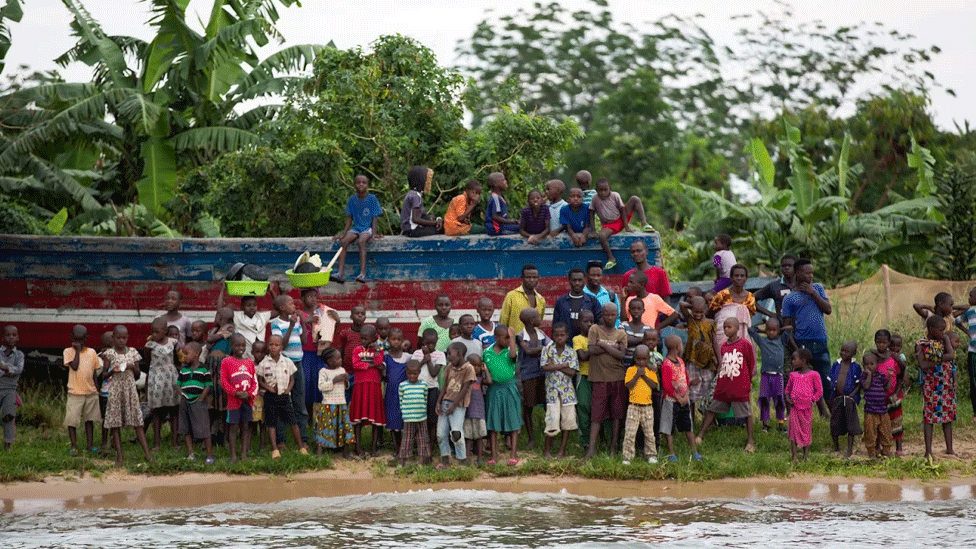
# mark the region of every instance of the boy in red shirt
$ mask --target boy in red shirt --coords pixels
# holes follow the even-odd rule
[[[755,357],[752,344],[738,335],[739,323],[736,318],[727,318],[723,324],[723,330],[728,339],[721,347],[719,361],[719,370],[712,402],[709,406],[696,442],[701,445],[705,433],[717,414],[725,414],[731,409],[736,418],[745,418],[748,439],[745,451],[752,454],[755,450],[751,404],[751,395],[752,379],[755,372]]]

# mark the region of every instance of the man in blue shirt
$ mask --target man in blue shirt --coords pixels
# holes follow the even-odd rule
[[[785,326],[793,326],[792,336],[797,348],[803,347],[810,350],[813,356],[811,363],[820,376],[823,387],[829,387],[828,380],[830,361],[824,315],[832,314],[832,306],[822,285],[813,281],[814,267],[809,259],[801,258],[795,262],[795,275],[796,287],[783,299],[782,314]],[[821,415],[829,417],[825,401],[822,397],[818,404]]]
[[[621,309],[618,298],[616,294],[605,289],[601,284],[602,282],[603,270],[601,262],[593,260],[587,263],[586,270],[586,286],[583,290],[585,293],[593,297],[598,301],[601,313],[595,316],[594,322],[599,324],[602,313],[602,307],[607,303],[614,303],[617,307],[617,319],[615,322],[615,328],[619,327],[620,309]]]
[[[584,270],[579,267],[575,267],[568,272],[568,279],[570,286],[570,292],[558,298],[554,305],[553,318],[553,325],[561,322],[567,325],[570,339],[580,334],[579,313],[583,310],[590,310],[593,314],[595,319],[599,318],[601,311],[601,305],[594,296],[585,293],[584,289],[586,282]]]

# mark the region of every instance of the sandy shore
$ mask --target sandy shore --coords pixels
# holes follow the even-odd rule
[[[189,473],[171,476],[148,476],[114,473],[101,478],[88,477],[79,479],[52,477],[43,482],[15,483],[0,486],[0,502],[3,512],[26,512],[61,509],[140,508],[192,507],[230,502],[249,503],[266,503],[310,497],[329,497],[424,490],[467,489],[517,493],[526,492],[559,493],[606,498],[636,497],[686,499],[754,499],[777,497],[806,501],[853,503],[879,501],[920,501],[976,498],[976,478],[959,478],[942,481],[890,480],[868,478],[812,477],[731,479],[692,483],[668,481],[607,481],[570,477],[537,476],[496,478],[485,475],[470,482],[420,484],[391,477],[374,478],[369,471],[339,469],[300,474],[289,477],[241,476]]]

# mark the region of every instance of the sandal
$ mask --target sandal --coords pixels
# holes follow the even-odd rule
[[[487,465],[492,466],[496,465],[497,463],[495,459],[491,459],[487,461]]]
[[[616,261],[609,261],[604,265],[604,270],[607,271],[612,270],[617,265]]]
[[[215,462],[215,458],[213,457],[208,457],[207,459],[206,457],[205,463],[209,465],[210,464],[214,464]]]
[[[655,231],[653,226],[649,224],[646,224],[642,227],[644,233],[645,232],[653,232]]]
[[[518,465],[519,461],[517,458],[512,458],[507,461],[507,465],[512,466],[514,466],[513,467]]]
[[[331,282],[340,283],[340,284],[345,282],[345,278],[337,275],[331,275],[330,273],[329,281]]]
[[[78,454],[78,450],[75,448],[71,448],[69,451],[69,455],[72,456],[77,456]]]
[[[450,465],[443,464],[445,463],[438,463],[435,467],[436,470],[443,470],[451,468],[448,466]]]
[[[276,449],[272,451],[271,456],[272,459],[279,459],[281,456],[281,454],[279,450]]]
[[[362,283],[366,283],[366,278],[363,274],[359,274],[354,280],[357,282]]]

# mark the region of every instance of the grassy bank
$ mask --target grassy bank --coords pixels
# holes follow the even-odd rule
[[[582,449],[572,435],[567,459],[546,461],[536,452],[524,451],[525,437],[520,438],[520,464],[516,467],[501,465],[436,470],[433,466],[408,465],[404,468],[390,467],[392,451],[387,448],[367,466],[374,477],[398,478],[424,483],[468,481],[484,474],[495,477],[518,477],[541,475],[611,480],[673,480],[689,482],[726,478],[744,478],[760,476],[788,477],[794,474],[928,480],[976,475],[972,460],[976,451],[976,429],[968,416],[968,404],[962,404],[954,432],[955,446],[958,457],[944,457],[931,466],[922,460],[921,400],[916,391],[905,400],[905,456],[897,459],[868,460],[858,438],[855,447],[855,456],[848,460],[832,452],[828,421],[814,416],[814,442],[808,461],[791,463],[789,441],[784,432],[756,430],[757,453],[743,453],[746,436],[744,427],[719,427],[710,431],[700,449],[705,461],[691,462],[686,440],[675,438],[678,462],[668,463],[662,454],[660,464],[651,465],[639,458],[629,465],[623,465],[620,458],[601,455],[590,461],[584,461]],[[69,477],[100,476],[114,469],[114,452],[91,455],[83,451],[77,456],[70,456],[66,430],[54,427],[63,413],[63,399],[55,392],[25,392],[25,408],[31,413],[21,419],[45,418],[41,424],[31,425],[21,422],[17,442],[10,452],[0,452],[0,482],[35,481],[52,475]],[[164,475],[188,472],[218,472],[236,475],[286,475],[324,469],[363,469],[364,464],[348,464],[338,456],[327,454],[322,457],[298,455],[293,446],[284,452],[281,460],[271,460],[268,448],[253,452],[249,460],[231,465],[226,447],[215,446],[216,465],[205,465],[199,448],[196,461],[186,461],[184,449],[165,444],[152,463],[146,463],[137,444],[125,442],[125,470],[136,474]],[[944,448],[940,430],[936,428],[935,453],[940,456]],[[536,413],[537,434],[541,432],[542,414],[540,408]],[[364,429],[364,447],[369,448],[369,429]],[[133,437],[131,431],[123,431],[126,439]]]

